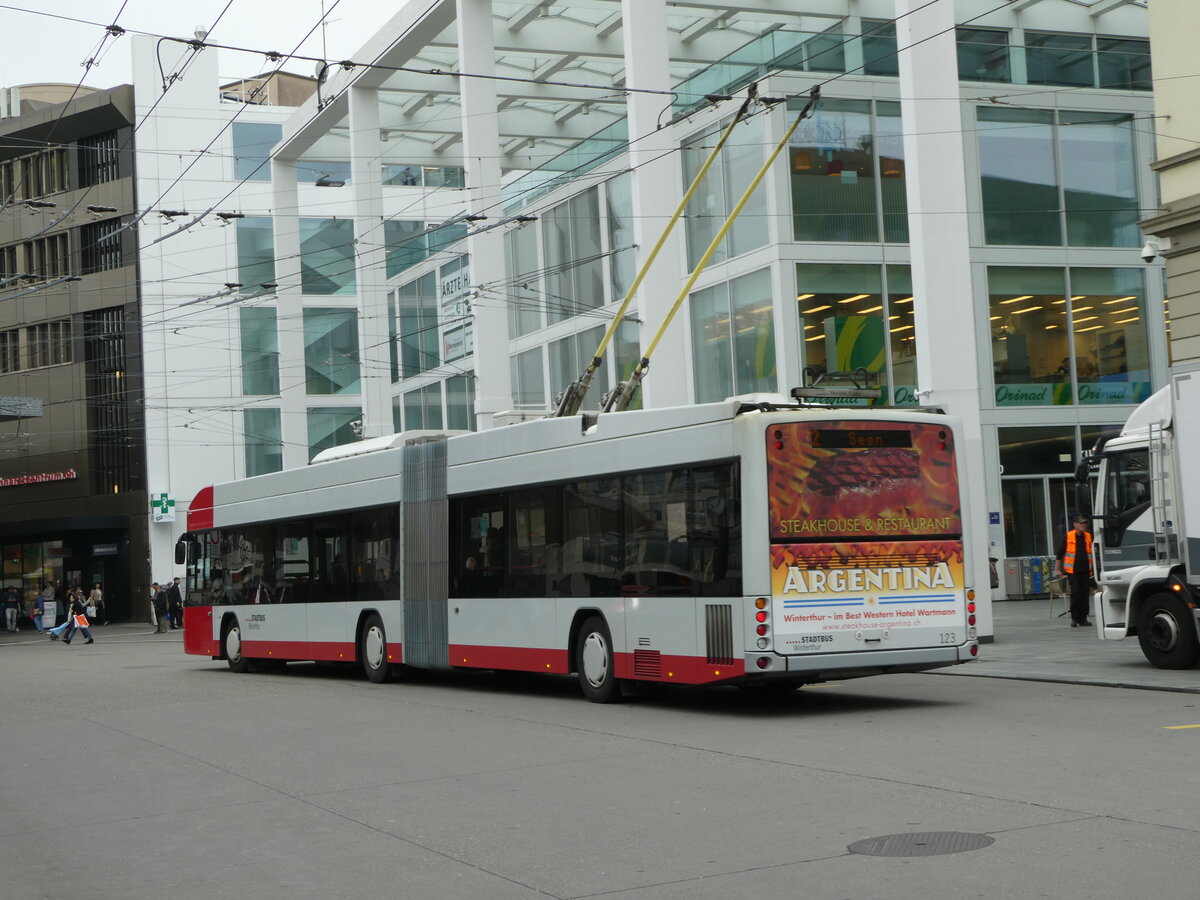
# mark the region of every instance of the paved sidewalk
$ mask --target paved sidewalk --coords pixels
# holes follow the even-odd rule
[[[161,634],[155,634],[155,627],[145,622],[137,623],[115,623],[107,625],[95,625],[89,626],[98,645],[105,640],[117,640],[123,642],[154,639],[161,641],[175,640],[182,644],[182,630],[176,630]],[[40,635],[30,627],[22,628],[16,635],[0,630],[0,647],[10,645],[47,644],[56,643],[51,641],[48,635]],[[75,647],[74,639],[70,646]],[[81,638],[80,645],[84,644]]]
[[[1094,685],[1166,691],[1200,692],[1200,668],[1188,670],[1164,670],[1155,668],[1144,658],[1136,637],[1115,641],[1100,641],[1096,628],[1071,628],[1069,615],[1059,616],[1065,606],[1060,598],[1052,613],[1049,600],[1001,601],[993,604],[995,643],[981,644],[977,662],[936,671],[943,674],[972,677],[988,677]]]

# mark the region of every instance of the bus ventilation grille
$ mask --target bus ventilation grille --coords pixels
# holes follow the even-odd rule
[[[661,656],[659,651],[641,650],[634,650],[634,675],[644,677],[661,677]]]
[[[705,606],[706,633],[706,655],[708,664],[725,665],[733,665],[733,645],[732,606],[727,604]]]

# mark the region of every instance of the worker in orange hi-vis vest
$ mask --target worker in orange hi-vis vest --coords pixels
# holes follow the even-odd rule
[[[1092,559],[1093,537],[1086,529],[1087,519],[1077,515],[1073,521],[1074,527],[1066,533],[1059,546],[1055,571],[1056,576],[1066,575],[1069,584],[1072,627],[1088,626],[1089,602],[1092,580]]]

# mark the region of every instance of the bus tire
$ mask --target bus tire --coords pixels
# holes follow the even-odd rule
[[[577,636],[575,653],[578,679],[584,696],[591,702],[608,703],[620,699],[621,693],[615,673],[615,663],[610,632],[603,618],[593,615],[584,621]]]
[[[359,655],[364,674],[369,681],[380,684],[390,681],[392,674],[388,657],[386,633],[381,618],[375,613],[366,618],[360,640]]]
[[[221,645],[222,655],[226,660],[230,670],[236,673],[245,673],[250,671],[249,661],[243,656],[240,626],[236,618],[232,618],[223,630]]]
[[[1200,660],[1200,645],[1191,613],[1178,597],[1165,592],[1152,595],[1144,603],[1138,627],[1139,644],[1147,660],[1156,667],[1164,669],[1185,669],[1194,667]]]

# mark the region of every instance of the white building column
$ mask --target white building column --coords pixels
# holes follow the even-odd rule
[[[664,94],[634,93],[626,96],[630,143],[628,158],[632,170],[632,206],[638,268],[649,253],[682,197],[680,155],[668,129],[657,130],[671,97]],[[626,86],[633,89],[670,91],[669,48],[665,0],[622,0],[624,55]],[[657,346],[642,387],[644,407],[663,407],[690,403],[692,374],[689,367],[687,309],[681,309]],[[677,225],[640,287],[636,302],[642,324],[640,346],[643,353],[676,299],[683,281],[683,227]]]
[[[503,215],[500,202],[501,173],[497,99],[495,82],[487,77],[460,79],[464,166],[471,213],[489,216],[481,225],[496,221]],[[508,310],[503,288],[481,292],[472,301],[475,380],[475,415],[478,429],[492,428],[494,415],[513,408],[509,354]],[[456,0],[459,57],[462,70],[485,76],[495,75],[495,50],[491,0]],[[471,285],[503,284],[505,277],[504,229],[494,228],[467,238]]]
[[[301,276],[299,207],[295,161],[277,158],[272,160],[273,208],[272,212],[277,289],[277,321],[281,410],[282,462],[284,470],[304,466],[308,464],[307,410],[304,354],[303,311]]]
[[[390,341],[386,293],[385,246],[386,229],[383,220],[381,157],[382,151],[379,125],[378,92],[373,88],[355,86],[350,89],[349,108],[351,183],[354,196],[356,249],[356,279],[359,302],[358,319],[360,383],[362,409],[363,439],[392,433]]]
[[[967,483],[962,485],[964,529],[975,551],[965,561],[979,604],[979,636],[993,634],[987,549],[988,520],[980,408],[982,387],[978,360],[961,348],[974,346],[978,332],[976,296],[972,281],[966,175],[955,31],[955,5],[951,0],[930,4],[925,0],[896,0],[898,58],[905,152],[919,394],[924,404],[940,406],[961,419],[964,425],[959,453],[966,463]]]

